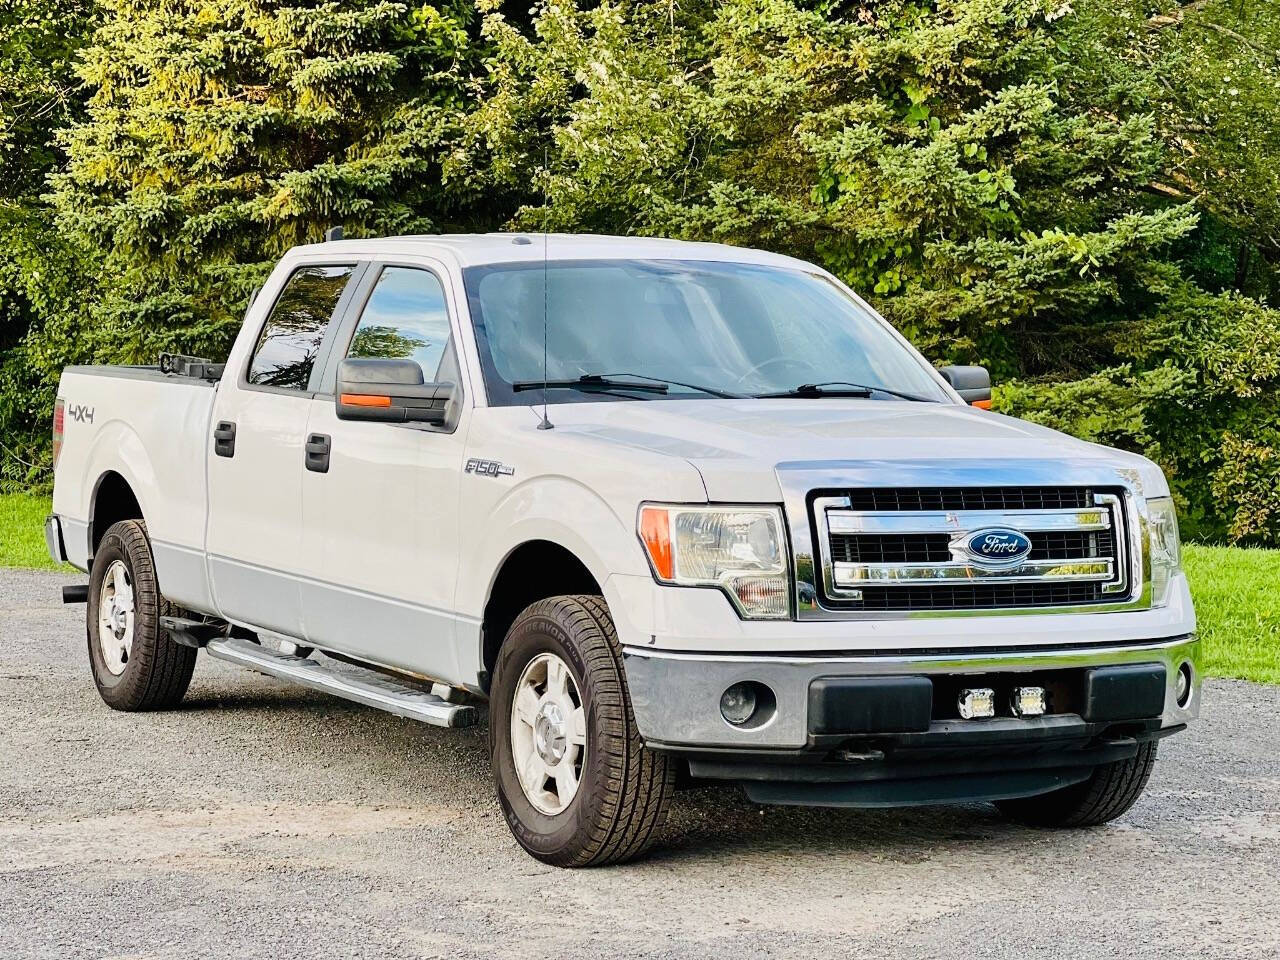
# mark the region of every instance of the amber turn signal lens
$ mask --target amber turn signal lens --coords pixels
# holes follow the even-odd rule
[[[641,513],[640,528],[641,536],[654,568],[659,577],[664,580],[671,580],[674,576],[674,563],[670,531],[670,521],[667,509],[655,507],[644,507]]]
[[[389,407],[392,405],[390,396],[363,395],[341,394],[341,403],[345,405],[355,406],[378,407]]]
[[[970,405],[983,410],[990,410],[993,402],[988,398],[987,400],[980,400],[972,401]]]

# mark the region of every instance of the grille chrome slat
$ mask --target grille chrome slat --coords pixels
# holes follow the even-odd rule
[[[1126,601],[1130,593],[1128,547],[1119,495],[1084,488],[985,487],[981,488],[853,489],[814,497],[812,504],[820,548],[823,594],[832,609],[879,611],[1015,609],[1047,606],[1103,604]],[[965,552],[967,535],[985,528],[1012,528],[1032,540],[1031,555],[1013,566],[988,563]]]
[[[913,563],[867,564],[835,562],[833,566],[835,584],[840,587],[857,588],[867,584],[917,586],[932,583],[949,583],[975,581],[1044,583],[1081,582],[1085,581],[1104,582],[1114,579],[1115,570],[1113,558],[1087,560],[1065,558],[1026,562],[1015,569],[991,569],[974,566],[962,561],[947,563]]]
[[[1109,530],[1112,524],[1110,511],[1104,508],[1080,509],[932,511],[906,511],[902,512],[874,511],[862,512],[834,509],[825,510],[829,534],[890,533],[958,533],[993,526],[1012,527],[1029,534],[1039,532],[1071,532]]]

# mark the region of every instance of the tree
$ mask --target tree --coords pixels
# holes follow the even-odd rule
[[[1152,108],[1154,91],[1114,39],[1121,14],[1086,2],[1079,13],[1058,0],[947,0],[869,4],[748,0],[673,5],[645,0],[590,5],[547,0],[528,30],[491,11],[484,30],[494,44],[490,87],[453,169],[500,190],[525,192],[516,223],[661,234],[769,247],[821,262],[861,291],[936,361],[985,362],[1001,380],[1022,382],[1003,392],[1004,409],[1044,416],[1046,398],[1072,396],[1077,405],[1054,422],[1097,435],[1082,414],[1103,396],[1122,403],[1129,415],[1105,430],[1107,439],[1152,453],[1170,469],[1185,503],[1194,502],[1189,529],[1221,534],[1230,520],[1215,504],[1207,477],[1223,465],[1222,434],[1248,405],[1208,359],[1233,343],[1243,320],[1262,332],[1278,329],[1276,313],[1253,301],[1198,288],[1178,256],[1197,235],[1202,209],[1193,198],[1160,191],[1171,163],[1164,121]],[[1215,399],[1203,441],[1180,446],[1176,437],[1203,414],[1194,396]],[[1268,381],[1262,360],[1245,377],[1252,392]]]
[[[440,159],[467,103],[467,84],[473,53],[467,28],[471,9],[459,0],[417,5],[385,0],[343,0],[297,5],[269,0],[184,0],[161,4],[106,0],[104,23],[86,52],[79,72],[92,92],[86,120],[71,127],[60,140],[69,157],[68,169],[51,180],[61,230],[88,249],[111,290],[96,309],[90,337],[94,354],[120,361],[149,362],[162,349],[222,356],[227,349],[250,293],[280,254],[295,244],[318,241],[327,225],[343,224],[351,236],[449,229],[483,198],[441,188]]]
[[[32,329],[63,308],[74,257],[52,233],[50,211],[41,199],[45,178],[60,160],[54,141],[55,131],[79,115],[84,103],[74,71],[74,57],[91,32],[94,14],[91,4],[82,0],[14,0],[0,9],[0,486],[28,485],[47,476],[48,417],[53,401],[48,378],[39,372],[42,364],[67,358],[65,352],[56,349],[57,357],[30,350],[27,339]]]

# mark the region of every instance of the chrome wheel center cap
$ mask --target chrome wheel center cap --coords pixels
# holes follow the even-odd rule
[[[534,722],[534,737],[535,747],[543,762],[550,766],[557,765],[566,753],[568,742],[568,733],[565,715],[560,706],[552,701],[545,701],[539,709]]]
[[[117,638],[122,638],[127,630],[127,612],[117,600],[112,603],[110,614],[111,627]]]

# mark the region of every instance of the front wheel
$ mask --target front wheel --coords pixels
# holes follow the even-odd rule
[[[1157,755],[1157,741],[1150,741],[1139,745],[1136,755],[1129,759],[1100,765],[1082,782],[1045,794],[1029,797],[996,801],[997,808],[1009,818],[1032,826],[1051,827],[1083,827],[1100,825],[1117,818],[1130,809],[1137,800],[1148,782]]]
[[[192,676],[197,650],[175,643],[160,625],[160,617],[168,613],[168,605],[159,592],[150,545],[143,522],[129,519],[112,525],[104,535],[93,560],[87,609],[87,637],[92,674],[102,699],[115,710],[130,711],[164,709],[174,706],[184,697]]]
[[[639,857],[652,843],[665,817],[674,788],[675,770],[667,758],[644,747],[636,730],[616,635],[609,612],[600,596],[558,596],[531,605],[515,621],[499,654],[491,693],[490,742],[494,774],[503,813],[518,843],[533,856],[552,865],[580,867],[618,863]]]

